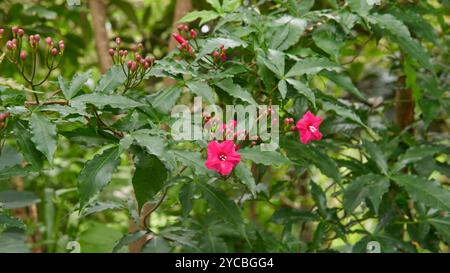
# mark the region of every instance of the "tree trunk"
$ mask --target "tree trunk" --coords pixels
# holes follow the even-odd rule
[[[395,113],[396,123],[400,128],[402,130],[412,124],[414,120],[414,102],[412,94],[412,88],[404,88],[405,76],[401,76],[398,81],[400,88],[396,91],[395,102]]]
[[[176,3],[173,20],[172,27],[172,32],[176,32],[177,30],[178,21],[185,15],[192,10],[192,1],[190,0],[177,0]],[[172,51],[176,46],[176,42],[170,35],[169,41],[168,52]],[[173,79],[169,78],[165,78],[164,81],[165,86],[169,86],[174,84],[175,82]]]
[[[95,39],[96,47],[97,54],[99,62],[101,72],[104,73],[113,65],[111,57],[108,52],[109,46],[109,41],[106,28],[105,26],[106,22],[106,5],[104,0],[89,0],[89,5],[92,16],[92,22]]]

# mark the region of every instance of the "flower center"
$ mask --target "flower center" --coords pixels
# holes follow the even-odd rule
[[[227,160],[227,156],[223,154],[221,154],[220,156],[219,154],[219,159],[222,161],[226,161]]]
[[[311,133],[315,133],[317,130],[317,128],[311,125],[309,126],[308,127],[308,128]]]

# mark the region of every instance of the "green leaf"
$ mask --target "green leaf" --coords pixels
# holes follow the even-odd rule
[[[255,101],[250,93],[242,88],[240,85],[233,83],[233,79],[225,79],[221,81],[214,84],[232,96],[253,105],[257,105],[256,101]]]
[[[375,143],[369,141],[363,140],[363,144],[368,153],[370,157],[375,163],[378,168],[382,173],[386,175],[388,170],[388,166],[385,158],[382,151]]]
[[[0,208],[9,209],[21,208],[24,207],[40,202],[40,200],[34,193],[25,191],[16,191],[11,190],[7,191],[4,191],[0,192]]]
[[[303,222],[312,221],[316,221],[320,220],[316,213],[306,210],[301,210],[290,208],[284,207],[280,207],[282,208],[277,209],[273,215],[272,214],[272,219],[275,223],[285,225],[291,223]]]
[[[202,25],[206,23],[219,17],[219,15],[217,12],[213,11],[201,10],[203,11],[193,11],[187,14],[178,21],[181,23],[187,23],[200,19],[200,20],[199,24]]]
[[[328,214],[327,201],[327,199],[325,193],[320,186],[315,183],[311,181],[310,183],[311,185],[311,192],[319,213],[322,217],[326,218]]]
[[[322,173],[339,183],[341,179],[338,167],[335,161],[326,154],[317,148],[310,145],[303,145],[298,139],[297,141],[285,138],[281,138],[281,146],[286,150],[288,158],[297,163],[301,165],[306,166],[312,164],[321,170]]]
[[[154,108],[163,113],[167,113],[170,112],[181,94],[181,90],[180,86],[176,85],[173,86],[169,88],[165,89],[164,89],[157,93],[153,95],[151,95],[147,97],[147,101],[152,104]]]
[[[114,65],[104,74],[101,77],[94,91],[99,93],[106,94],[111,94],[120,86],[125,82],[126,78],[123,69],[120,65]]]
[[[241,149],[238,151],[242,158],[242,159],[246,160],[250,160],[258,164],[262,164],[267,166],[274,165],[289,164],[292,162],[283,155],[275,151],[262,151],[258,145],[257,147],[251,148],[245,148]]]
[[[232,201],[228,199],[225,193],[221,190],[213,187],[205,183],[200,182],[196,184],[201,191],[211,207],[212,208],[217,211],[220,216],[226,221],[233,225],[238,230],[241,235],[245,235],[245,228],[244,223],[242,219],[241,212],[237,205]]]
[[[86,82],[88,81],[91,76],[91,71],[86,71],[88,72],[80,73],[76,73],[72,79],[70,85],[68,86],[64,79],[60,76],[58,77],[59,85],[59,86],[63,93],[65,98],[68,100],[73,98],[81,89]]]
[[[304,96],[312,103],[314,107],[316,107],[315,100],[315,96],[313,91],[306,85],[303,82],[290,78],[286,80],[286,81],[294,87],[300,94]]]
[[[198,152],[194,152],[177,150],[171,150],[170,152],[174,155],[177,160],[185,166],[187,166],[194,169],[197,175],[211,173],[204,165],[204,161],[201,156],[202,155]]]
[[[403,154],[399,156],[398,161],[394,166],[393,168],[395,171],[399,171],[408,164],[416,162],[428,157],[432,156],[438,153],[443,151],[444,147],[440,146],[425,145],[421,145],[419,146],[415,146],[411,147]]]
[[[38,112],[33,112],[29,120],[29,124],[32,134],[31,140],[36,144],[36,148],[45,155],[49,162],[52,163],[53,161],[53,157],[57,147],[57,134],[56,127],[47,117],[42,114]]]
[[[280,80],[278,83],[278,89],[283,99],[286,97],[287,91],[287,85],[286,80]]]
[[[145,104],[137,102],[127,97],[119,95],[105,95],[98,93],[92,93],[90,94],[82,95],[74,98],[70,102],[71,106],[90,104],[94,105],[101,109],[107,105],[108,105],[114,108],[125,109],[135,108],[140,107],[145,105]]]
[[[397,175],[391,178],[399,185],[402,186],[415,201],[421,202],[429,207],[434,208],[445,211],[450,211],[450,190],[440,187],[434,182],[429,181],[424,178],[412,175]]]
[[[290,77],[299,76],[306,74],[316,74],[323,70],[327,70],[339,72],[342,68],[338,65],[325,58],[308,58],[297,62],[289,71],[286,75],[286,77]]]
[[[350,78],[344,75],[335,73],[336,72],[324,70],[319,74],[327,78],[332,81],[337,85],[341,87],[346,91],[360,99],[364,101],[366,101],[367,98],[355,87]]]
[[[324,51],[329,54],[329,55],[335,62],[339,62],[339,58],[340,48],[343,44],[341,39],[336,34],[336,30],[333,26],[329,25],[324,26],[320,27],[313,32],[312,37],[315,43],[318,47]]]
[[[242,163],[239,163],[235,168],[235,172],[236,176],[240,179],[243,184],[245,184],[255,198],[256,196],[256,183],[251,171]]]
[[[322,102],[324,111],[332,111],[336,113],[338,115],[344,118],[346,118],[353,121],[362,126],[367,128],[367,127],[361,120],[359,116],[355,114],[352,110],[345,108],[342,106],[325,101]]]
[[[188,81],[187,83],[186,81],[186,86],[196,95],[206,99],[210,104],[214,104],[214,92],[210,86],[205,82],[199,81]]]
[[[389,189],[390,184],[388,179],[380,175],[372,174],[367,174],[356,178],[345,188],[343,198],[343,202],[344,208],[347,214],[351,214],[358,206],[362,202],[367,198],[371,201],[376,213],[377,213],[380,204],[383,196]]]
[[[0,214],[0,226],[5,226],[8,228],[16,228],[24,230],[26,229],[26,227],[22,221],[20,219],[9,216],[4,214]]]
[[[391,14],[373,14],[368,17],[369,22],[379,27],[383,32],[387,36],[394,42],[398,44],[403,51],[414,59],[418,61],[418,63],[426,68],[431,69],[433,65],[430,63],[430,59],[424,48],[420,44],[418,41],[412,38],[408,29],[403,23]]]
[[[143,237],[147,232],[143,230],[140,230],[133,233],[129,233],[124,235],[115,245],[112,251],[113,253],[117,253],[121,248],[137,241]]]
[[[223,7],[224,12],[233,12],[237,10],[240,6],[241,4],[241,0],[223,0],[222,9]]]
[[[135,165],[136,169],[133,177],[132,182],[136,199],[138,204],[138,210],[141,211],[142,207],[147,201],[152,200],[157,193],[161,190],[167,178],[168,174],[166,169],[164,165],[156,156],[147,154],[142,152],[136,155],[135,160]]]
[[[347,0],[347,2],[351,10],[356,13],[363,17],[368,15],[370,10],[371,10],[375,2],[376,1],[364,0]]]
[[[15,149],[10,146],[4,146],[0,152],[0,170],[3,169],[21,164],[23,158],[22,158],[21,154],[16,151]]]
[[[269,63],[268,65],[265,61],[266,66],[276,74],[280,79],[284,76],[285,72],[285,56],[283,52],[277,50],[271,49],[269,49],[267,56]]]
[[[159,236],[153,236],[153,238],[148,242],[147,242],[142,250],[143,253],[166,253],[170,252],[171,248],[167,241],[163,238]]]
[[[184,183],[180,190],[179,195],[179,200],[182,206],[183,213],[183,217],[187,217],[192,209],[195,190],[195,184],[193,183]]]
[[[113,147],[104,151],[100,154],[95,155],[93,159],[87,162],[78,177],[78,189],[80,196],[80,201],[81,207],[84,207],[89,200],[95,195],[101,191],[110,181],[113,173],[116,168],[120,162],[119,155],[120,157],[119,147]]]
[[[307,21],[303,19],[297,18],[287,15],[286,15],[279,18],[274,21],[274,25],[278,26],[275,33],[274,37],[271,42],[271,48],[274,48],[283,51],[289,48],[298,42],[300,38],[303,34],[307,26]],[[283,32],[287,33],[280,38],[277,34]]]
[[[137,130],[139,131],[131,132],[130,137],[135,141],[142,147],[146,149],[149,154],[155,155],[159,157],[160,156],[164,153],[164,145],[165,147],[164,141],[161,137],[157,136],[151,136],[147,130]]]
[[[222,45],[228,50],[233,48],[240,47],[247,47],[247,43],[239,39],[235,38],[213,38],[206,40],[206,41],[201,50],[198,54],[196,58],[197,61],[206,55],[207,55],[211,53]]]
[[[6,167],[1,169],[0,170],[0,180],[5,180],[11,177],[16,176],[25,176],[34,170],[36,170],[28,166],[27,166],[23,168],[21,166],[17,165],[15,166]]]
[[[450,245],[450,216],[446,216],[444,217],[430,218],[425,221],[429,223],[436,229],[437,232],[444,241],[449,245]]]

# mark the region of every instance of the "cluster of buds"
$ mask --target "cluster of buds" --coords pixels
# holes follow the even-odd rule
[[[6,41],[6,58],[18,68],[23,77],[29,85],[33,88],[42,84],[47,80],[53,70],[54,70],[58,67],[65,48],[64,40],[59,41],[57,47],[55,47],[51,38],[47,37],[45,40],[46,45],[45,54],[45,58],[44,60],[48,70],[44,79],[35,81],[35,73],[38,59],[41,52],[39,47],[41,40],[40,34],[29,35],[27,40],[25,37],[25,30],[14,25],[11,29],[12,36],[11,39]],[[2,45],[1,40],[5,31],[4,29],[0,28],[0,46]],[[31,55],[31,65],[27,66],[25,63],[29,55]],[[26,70],[30,70],[30,75],[26,77]],[[26,51],[26,45],[28,41],[28,49],[30,54]]]
[[[2,130],[6,127],[7,123],[10,118],[10,112],[5,112],[7,113],[0,113],[0,130]]]
[[[114,64],[118,64],[122,66],[124,73],[127,78],[126,82],[124,83],[125,91],[131,88],[133,88],[139,85],[153,66],[155,62],[155,58],[150,56],[143,56],[144,48],[141,42],[136,45],[134,45],[130,48],[131,54],[125,49],[121,49],[121,38],[117,37],[115,40],[116,48],[110,48],[108,51],[113,60]]]
[[[178,33],[172,33],[173,38],[178,42],[178,49],[183,55],[194,56],[194,52],[191,45],[190,46],[189,40],[191,39],[195,41],[197,37],[197,32],[193,29],[188,30],[190,29],[189,28],[186,24],[181,24],[177,26]]]
[[[226,53],[226,49],[224,45],[221,45],[218,50],[212,52],[211,54],[215,63],[222,62],[222,63],[226,61],[227,57]]]
[[[237,130],[237,120],[231,120],[227,123],[223,122],[218,116],[212,117],[208,115],[204,115],[204,128],[210,131],[210,139],[230,139],[245,140],[248,136],[248,132],[245,130]]]

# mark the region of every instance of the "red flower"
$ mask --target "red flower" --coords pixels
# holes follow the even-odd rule
[[[240,155],[236,151],[234,143],[230,140],[226,140],[220,143],[216,141],[209,142],[207,149],[208,154],[207,159],[204,165],[209,169],[215,170],[222,175],[228,175],[233,169],[240,161]]]
[[[319,131],[319,127],[322,121],[322,117],[315,116],[309,111],[297,122],[296,127],[300,135],[300,139],[302,143],[307,144],[309,141],[314,140],[318,140],[322,139],[322,135]]]

